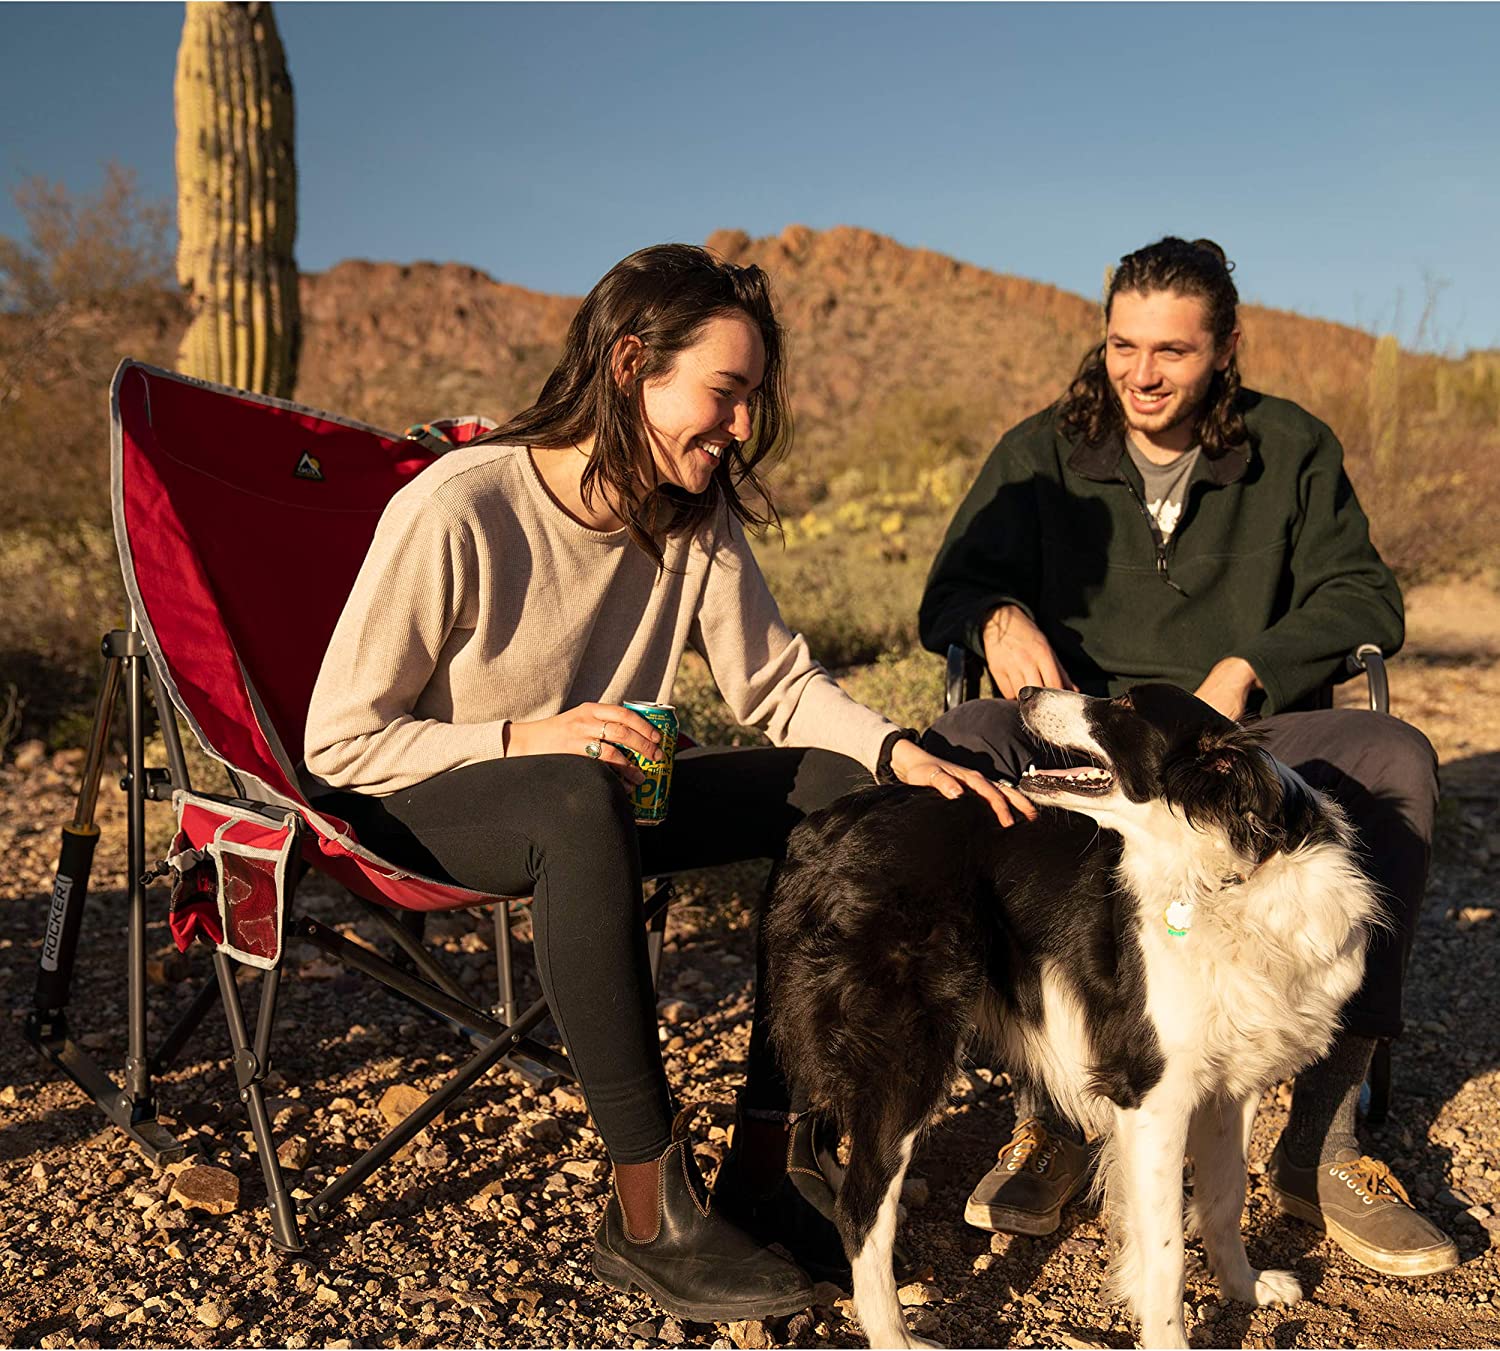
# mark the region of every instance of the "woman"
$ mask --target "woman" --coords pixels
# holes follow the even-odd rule
[[[910,734],[848,698],[783,624],[748,545],[743,527],[767,522],[740,494],[747,488],[766,501],[755,469],[787,441],[781,336],[763,271],[724,264],[697,247],[663,244],[625,258],[590,292],[570,326],[563,356],[534,406],[476,445],[447,453],[390,501],[327,652],[308,713],[306,766],[339,794],[334,809],[391,860],[487,893],[533,893],[537,971],[614,1167],[614,1187],[595,1241],[595,1270],[612,1285],[641,1287],[672,1313],[702,1321],[768,1316],[807,1305],[807,1277],[708,1206],[688,1142],[674,1137],[672,1105],[661,1062],[640,906],[641,875],[779,854],[799,818],[877,772],[953,796],[981,792],[1008,825],[1007,791],[923,751]],[[677,759],[667,822],[640,832],[624,791],[642,778],[627,751],[651,754],[659,733],[623,700],[667,702],[686,645],[701,651],[735,717],[765,731],[777,748],[688,754]],[[786,1097],[757,1035],[747,1099],[770,1105],[751,1117],[742,1161],[751,1163],[785,1140]]]

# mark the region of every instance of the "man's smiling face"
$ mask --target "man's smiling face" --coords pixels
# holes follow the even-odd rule
[[[1223,349],[1217,349],[1208,324],[1207,308],[1202,300],[1168,291],[1121,291],[1114,296],[1110,309],[1105,348],[1105,369],[1128,426],[1137,439],[1161,451],[1183,451],[1193,444],[1195,425],[1216,372],[1226,370],[1233,355],[1239,334],[1235,331]]]

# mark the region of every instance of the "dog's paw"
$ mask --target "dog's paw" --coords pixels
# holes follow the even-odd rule
[[[1300,1282],[1292,1272],[1283,1270],[1258,1271],[1246,1267],[1242,1280],[1231,1280],[1221,1277],[1219,1282],[1221,1294],[1228,1299],[1252,1304],[1260,1308],[1273,1303],[1293,1303],[1303,1298]]]
[[[1303,1294],[1299,1279],[1291,1272],[1284,1270],[1268,1270],[1258,1273],[1254,1289],[1254,1301],[1259,1307],[1275,1303],[1293,1303],[1302,1299]]]
[[[1247,1278],[1243,1285],[1237,1283],[1221,1282],[1221,1290],[1225,1297],[1262,1307],[1275,1303],[1292,1303],[1300,1300],[1304,1295],[1299,1281],[1292,1272],[1283,1270],[1252,1271],[1247,1272]]]

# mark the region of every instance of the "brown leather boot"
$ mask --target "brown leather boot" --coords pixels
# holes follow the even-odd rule
[[[1032,1117],[1018,1123],[1010,1141],[1000,1150],[998,1163],[978,1183],[965,1206],[965,1219],[971,1226],[990,1231],[1037,1236],[1053,1233],[1058,1228],[1062,1207],[1080,1191],[1088,1175],[1090,1159],[1088,1148],[1048,1129],[1039,1118]]]
[[[788,1315],[811,1305],[814,1287],[802,1269],[766,1248],[715,1211],[686,1137],[684,1112],[674,1125],[672,1144],[659,1159],[660,1185],[655,1231],[639,1240],[629,1235],[618,1193],[613,1187],[594,1241],[594,1269],[601,1279],[620,1290],[639,1289],[671,1314],[698,1322],[722,1322]]]

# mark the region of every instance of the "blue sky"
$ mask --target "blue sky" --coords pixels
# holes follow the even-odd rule
[[[1108,262],[1163,233],[1212,236],[1228,249],[1244,299],[1335,319],[1448,351],[1500,346],[1500,5],[910,5],[904,4],[448,5],[280,4],[276,10],[297,97],[301,267],[318,271],[343,258],[460,261],[533,289],[580,294],[623,254],[659,239],[700,240],[720,226],[774,234],[788,224],[856,224],[987,267],[1095,295]],[[9,5],[0,12],[7,62],[0,100],[0,235],[20,229],[9,191],[30,173],[92,190],[109,158],[134,168],[149,196],[173,195],[172,79],[182,11],[178,4]],[[1418,324],[1432,289],[1438,299],[1424,334]]]

